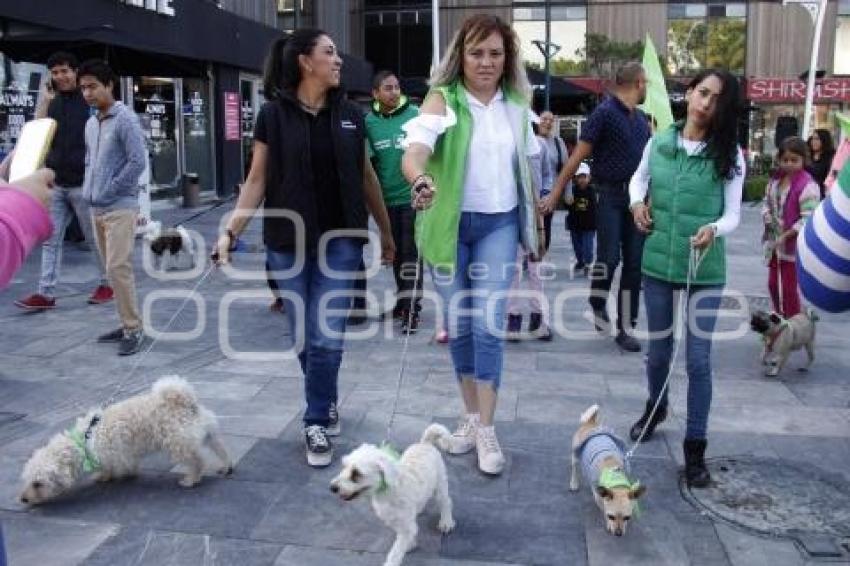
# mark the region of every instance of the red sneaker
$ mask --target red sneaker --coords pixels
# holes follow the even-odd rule
[[[111,301],[113,298],[113,291],[111,287],[106,285],[99,285],[94,291],[88,300],[88,304],[102,304]]]
[[[23,299],[15,301],[14,304],[20,308],[31,311],[40,311],[55,308],[56,303],[55,299],[37,293],[29,296]]]

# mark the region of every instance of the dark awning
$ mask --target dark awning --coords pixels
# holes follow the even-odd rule
[[[261,72],[269,47],[283,32],[278,29],[233,14],[206,0],[183,0],[174,3],[175,13],[173,17],[165,17],[150,11],[129,6],[117,1],[88,0],[59,1],[55,0],[18,0],[4,3],[0,18],[42,27],[44,31],[29,35],[8,35],[0,40],[0,50],[17,61],[44,62],[49,53],[57,49],[67,49],[82,59],[88,56],[107,57],[112,65],[124,75],[202,76],[207,63],[232,67],[257,73]],[[367,61],[344,54],[343,81],[350,90],[370,93],[372,67]]]
[[[50,54],[60,50],[71,52],[81,61],[91,58],[100,58],[106,60],[117,74],[124,76],[143,76],[147,75],[168,76],[203,76],[205,69],[204,62],[167,54],[167,49],[148,38],[138,37],[126,32],[119,32],[108,26],[76,30],[59,30],[41,33],[0,38],[0,51],[15,61],[24,61],[34,63],[45,63]]]
[[[574,98],[585,97],[593,95],[592,91],[572,83],[558,76],[551,76],[550,81],[550,98]],[[535,96],[545,96],[545,88],[546,76],[544,72],[535,68],[527,67],[526,70],[529,82],[531,83]]]

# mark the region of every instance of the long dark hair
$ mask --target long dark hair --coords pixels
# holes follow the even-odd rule
[[[715,69],[706,69],[697,74],[690,82],[688,88],[695,89],[702,81],[711,76],[716,76],[722,84],[721,91],[716,102],[715,110],[706,133],[706,155],[714,161],[715,169],[718,176],[723,179],[732,179],[735,175],[740,173],[737,163],[738,149],[738,120],[741,104],[741,96],[739,83],[735,76],[725,70]]]
[[[825,129],[816,129],[807,143],[812,158],[815,156],[811,146],[811,140],[814,136],[818,137],[821,143],[821,160],[825,159],[831,162],[833,155],[834,157],[835,149],[833,139],[831,133]]]
[[[312,52],[321,36],[327,35],[323,30],[312,28],[302,28],[295,31],[288,36],[282,37],[274,42],[266,59],[264,71],[263,85],[265,97],[269,100],[277,99],[282,91],[295,92],[302,78],[298,56],[303,55],[308,55]]]

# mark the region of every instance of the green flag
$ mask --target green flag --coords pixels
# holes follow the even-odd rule
[[[641,109],[653,117],[656,123],[656,131],[662,131],[674,122],[664,78],[655,47],[649,34],[647,34],[645,44],[642,63],[645,70],[648,82],[646,99]]]

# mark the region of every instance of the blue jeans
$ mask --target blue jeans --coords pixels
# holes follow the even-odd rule
[[[570,233],[575,256],[578,263],[584,265],[591,265],[593,262],[593,246],[595,238],[595,231],[581,230],[571,230]]]
[[[442,267],[432,267],[432,274],[436,289],[445,305],[449,306],[449,320],[450,351],[457,378],[472,377],[483,382],[490,382],[496,390],[500,384],[503,356],[503,338],[506,297],[516,270],[517,247],[519,240],[518,213],[515,209],[509,212],[492,214],[469,212],[463,212],[460,219],[457,246],[457,263],[452,274]]]
[[[38,292],[43,295],[50,297],[54,296],[62,260],[63,244],[66,230],[72,219],[72,214],[76,214],[87,243],[94,251],[95,241],[89,207],[82,197],[82,189],[78,187],[61,187],[57,185],[53,190],[50,203],[50,214],[54,227],[52,234],[42,245],[41,270]],[[98,270],[100,285],[108,285],[107,279],[100,256],[95,251],[94,260]]]
[[[688,382],[686,439],[705,439],[712,394],[711,345],[711,334],[714,329],[721,298],[722,286],[692,286],[687,309],[686,359]],[[670,369],[674,345],[674,313],[680,309],[679,303],[674,300],[674,290],[684,290],[684,286],[644,276],[644,298],[650,335],[647,365],[649,397],[653,403],[657,400]],[[659,406],[667,407],[667,390]],[[692,314],[692,309],[698,309],[698,313]]]
[[[635,227],[629,207],[627,188],[623,185],[600,184],[598,188],[597,231],[597,256],[592,275],[590,305],[595,310],[604,310],[616,269],[623,260],[617,301],[618,307],[617,329],[628,329],[634,327],[638,318],[641,277],[641,265],[644,237]]]
[[[350,294],[335,296],[322,305],[322,297],[327,293],[335,291],[350,291],[353,287],[353,279],[323,272],[320,266],[317,252],[307,252],[303,269],[290,277],[282,278],[280,274],[272,273],[282,294],[285,312],[294,337],[302,338],[303,347],[297,355],[305,378],[305,390],[306,408],[303,420],[305,425],[328,425],[330,404],[338,401],[337,385],[339,369],[342,359],[347,311],[352,303]],[[329,240],[325,253],[325,259],[329,268],[335,271],[355,271],[362,256],[362,241],[353,238],[341,237]],[[295,264],[296,252],[281,252],[267,250],[267,262],[273,272],[287,270]],[[295,301],[284,292],[291,292],[301,300],[303,307],[296,309]],[[324,332],[320,323],[323,319],[328,329],[338,335],[330,336]],[[296,316],[303,313],[304,320],[297,320]]]

